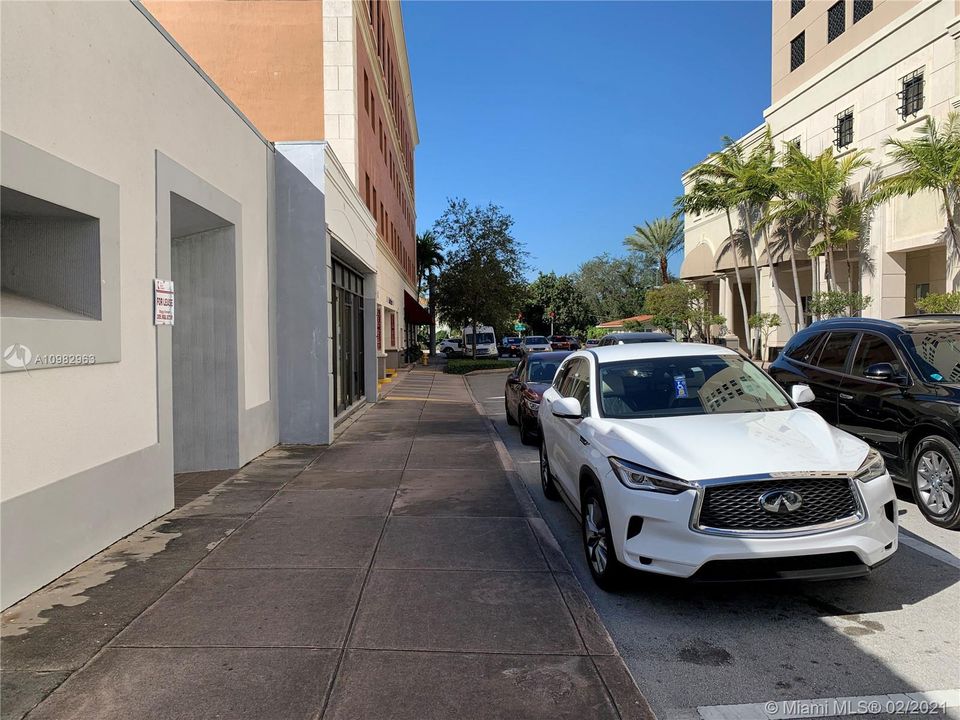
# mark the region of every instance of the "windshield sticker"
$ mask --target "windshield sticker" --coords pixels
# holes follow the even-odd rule
[[[932,380],[939,382],[943,381],[943,377],[941,374],[937,373],[932,373],[930,377],[931,377]]]
[[[686,381],[684,376],[674,376],[675,392],[675,399],[688,398],[688,393]]]

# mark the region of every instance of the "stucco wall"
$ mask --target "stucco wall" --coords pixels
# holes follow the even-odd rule
[[[273,151],[133,3],[100,3],[0,3],[3,102],[0,126],[4,132],[119,186],[120,286],[120,362],[4,374],[0,379],[2,392],[3,606],[10,603],[172,506],[172,442],[157,383],[169,385],[170,368],[158,346],[159,331],[152,323],[152,279],[158,275],[157,233],[164,220],[157,217],[158,153],[170,158],[190,176],[201,180],[238,205],[240,272],[238,279],[240,354],[240,456],[244,462],[276,442],[270,309]]]

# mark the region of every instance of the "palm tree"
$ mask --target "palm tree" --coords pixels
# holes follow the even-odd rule
[[[922,127],[918,128],[916,137],[910,140],[888,139],[885,144],[890,149],[889,156],[904,169],[898,174],[881,180],[873,199],[876,204],[896,196],[911,197],[918,192],[931,191],[940,195],[949,231],[951,252],[956,254],[960,245],[960,238],[956,225],[957,202],[960,191],[960,115],[952,111],[939,126],[933,118],[928,118]]]
[[[434,288],[435,278],[434,271],[439,269],[444,263],[444,257],[441,251],[442,246],[432,231],[428,230],[416,236],[417,256],[418,292],[423,293],[425,289],[428,294],[428,302],[431,321],[429,335],[429,354],[434,356],[436,343],[435,296]]]
[[[834,290],[836,283],[834,248],[843,247],[844,236],[834,234],[830,228],[836,226],[842,195],[855,172],[870,165],[866,150],[859,150],[837,158],[831,146],[814,158],[808,157],[797,146],[790,144],[787,148],[788,157],[784,167],[788,177],[787,182],[794,192],[793,200],[797,211],[806,214],[816,234],[815,242],[811,242],[808,253],[812,258],[826,253],[828,262],[828,290]],[[852,293],[852,277],[848,277],[848,291]]]
[[[709,179],[722,182],[733,208],[737,209],[741,224],[745,227],[751,267],[754,275],[754,306],[757,312],[761,312],[759,265],[754,221],[758,213],[757,200],[768,191],[764,188],[766,181],[757,173],[762,167],[763,147],[748,156],[741,145],[730,137],[724,136],[722,149],[711,154],[690,172],[694,180]],[[756,356],[760,339],[759,331],[754,329],[750,342],[751,353]],[[733,238],[732,224],[728,214],[728,223]]]
[[[634,234],[624,239],[624,245],[631,250],[653,259],[659,264],[662,285],[669,283],[668,264],[668,258],[681,250],[684,241],[682,221],[677,216],[656,218],[652,222],[648,221],[642,226],[636,225]]]
[[[685,194],[677,197],[675,201],[676,214],[687,214],[696,215],[721,210],[725,211],[729,232],[728,242],[732,253],[734,271],[742,312],[744,332],[749,333],[749,315],[739,267],[739,237],[733,226],[731,211],[737,204],[735,189],[728,180],[716,180],[702,176],[697,178]]]

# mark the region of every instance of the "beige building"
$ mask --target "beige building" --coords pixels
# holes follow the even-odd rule
[[[888,137],[910,138],[927,117],[941,119],[960,106],[960,75],[958,71],[960,4],[955,0],[839,0],[773,0],[772,105],[763,113],[778,148],[793,141],[808,155],[816,155],[832,145],[837,156],[865,149],[873,166],[855,176],[855,186],[863,182],[869,171],[895,174],[883,144]],[[855,252],[848,263],[843,251],[836,256],[836,279],[840,287],[847,286],[848,268],[853,272],[853,287],[872,297],[865,316],[889,318],[915,312],[914,300],[929,293],[958,289],[960,267],[943,242],[946,222],[936,197],[929,194],[894,200],[876,208],[861,256]],[[714,308],[727,318],[727,332],[745,344],[737,278],[729,243],[730,233],[725,215],[717,213],[685,219],[685,257],[680,276],[703,285],[710,292]],[[770,338],[771,346],[782,346],[790,336],[798,302],[804,308],[811,294],[826,287],[826,263],[798,256],[799,294],[794,287],[789,255],[779,241],[771,248],[780,293],[776,293],[763,246],[759,247],[759,284],[747,257],[739,256],[740,276],[750,314],[756,311],[753,289],[758,287],[761,310],[781,314],[781,326]],[[763,124],[739,140],[747,151],[765,132]],[[683,176],[684,188],[689,188],[689,176]]]

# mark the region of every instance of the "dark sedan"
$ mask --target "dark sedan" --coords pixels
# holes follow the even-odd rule
[[[948,528],[960,528],[960,498],[957,490],[960,474],[960,315],[925,315],[888,321],[864,318],[839,318],[818,322],[793,336],[768,372],[786,389],[796,384],[808,384],[816,396],[808,406],[836,426],[867,441],[882,454],[895,481],[910,486],[922,514],[934,524]]]
[[[518,357],[522,355],[521,344],[522,338],[514,336],[502,337],[502,343],[499,349],[500,355],[505,355],[509,357]]]
[[[519,425],[521,440],[524,444],[536,444],[540,435],[538,420],[539,403],[543,393],[550,385],[563,359],[569,355],[571,351],[553,351],[528,354],[507,378],[505,389],[505,408],[508,425]]]
[[[621,332],[611,333],[601,338],[598,344],[600,346],[643,343],[658,342],[674,342],[675,338],[671,335],[666,333],[651,331],[643,331],[641,332]]]

